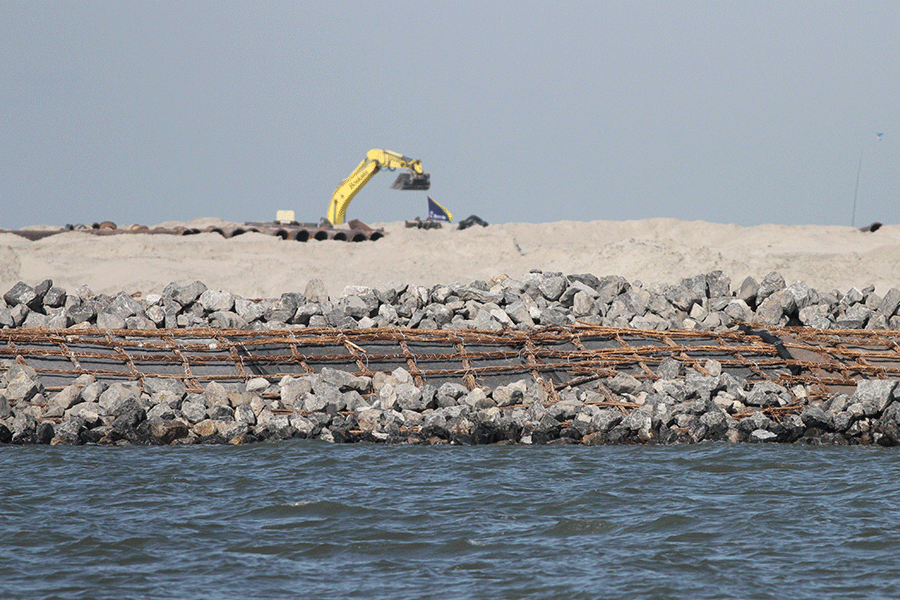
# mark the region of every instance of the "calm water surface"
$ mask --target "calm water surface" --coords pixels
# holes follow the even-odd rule
[[[900,452],[887,449],[707,444],[675,447],[428,447],[340,446],[301,441],[243,446],[155,448],[0,447],[0,536],[0,597],[8,599],[248,598],[900,598]]]

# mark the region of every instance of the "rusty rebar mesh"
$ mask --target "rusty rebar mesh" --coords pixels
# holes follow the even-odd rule
[[[182,379],[190,390],[199,391],[210,381],[241,382],[253,377],[264,377],[274,382],[286,375],[311,374],[327,366],[365,375],[404,367],[421,383],[439,384],[449,381],[493,387],[528,377],[558,390],[568,386],[589,386],[624,371],[639,379],[655,379],[660,362],[670,358],[704,375],[707,360],[717,360],[723,371],[752,381],[771,380],[787,386],[801,383],[811,386],[813,397],[826,397],[837,391],[852,391],[859,379],[900,378],[900,332],[787,328],[746,328],[729,332],[651,331],[578,325],[525,331],[435,330],[384,328],[354,330],[312,329],[261,331],[209,329],[118,330],[0,330],[0,359],[23,362],[36,370],[48,390],[61,389],[79,375],[89,373],[100,380],[141,382],[146,376]]]

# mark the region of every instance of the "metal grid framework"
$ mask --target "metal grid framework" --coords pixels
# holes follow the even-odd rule
[[[529,377],[540,383],[555,397],[555,392],[568,386],[590,386],[624,371],[640,379],[657,379],[656,370],[664,359],[673,359],[702,374],[708,374],[705,365],[708,359],[718,361],[723,371],[752,381],[773,380],[783,385],[810,384],[813,397],[826,397],[837,391],[853,391],[857,380],[879,378],[900,379],[900,331],[827,331],[802,328],[760,328],[726,332],[652,331],[580,325],[524,331],[429,330],[388,328],[355,330],[315,329],[260,331],[209,329],[118,330],[0,330],[0,360],[15,361],[34,367],[49,391],[63,388],[79,375],[89,373],[100,380],[141,382],[146,377],[181,378],[189,390],[200,391],[210,381],[229,383],[262,376],[274,382],[284,376],[311,374],[327,366],[365,375],[406,368],[419,384],[439,385],[447,381],[492,387]]]

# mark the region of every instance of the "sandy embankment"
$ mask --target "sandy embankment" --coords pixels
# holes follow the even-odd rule
[[[423,285],[489,279],[499,275],[519,276],[531,269],[569,273],[617,274],[631,281],[677,283],[681,278],[720,269],[730,276],[735,287],[748,275],[760,279],[775,269],[790,283],[799,279],[818,290],[861,288],[874,283],[879,294],[900,285],[897,266],[900,255],[900,226],[886,226],[871,234],[848,227],[767,225],[752,227],[662,219],[637,221],[560,222],[541,224],[511,223],[461,231],[448,227],[438,230],[407,229],[402,222],[372,225],[386,229],[386,237],[376,242],[351,243],[330,241],[302,243],[251,233],[227,240],[214,233],[186,237],[134,234],[101,237],[70,231],[32,242],[13,234],[0,234],[0,294],[21,280],[32,285],[48,278],[69,291],[85,284],[97,293],[160,292],[171,280],[200,280],[210,288],[227,290],[248,298],[276,297],[287,291],[303,291],[309,279],[322,278],[332,295],[339,295],[346,285],[372,285],[391,280]],[[204,218],[190,224],[200,227],[220,222]]]

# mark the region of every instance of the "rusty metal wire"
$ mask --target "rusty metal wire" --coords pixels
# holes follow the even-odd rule
[[[183,380],[190,390],[199,391],[210,381],[245,381],[254,376],[276,381],[286,375],[300,376],[331,367],[367,375],[403,366],[420,383],[461,382],[471,389],[478,385],[495,386],[528,377],[544,385],[552,396],[563,387],[586,385],[625,371],[639,379],[657,379],[655,371],[663,360],[672,359],[703,375],[708,360],[717,361],[723,370],[752,381],[773,380],[783,385],[808,384],[819,397],[854,387],[859,378],[900,378],[900,333],[887,331],[828,331],[800,328],[760,328],[721,332],[637,330],[580,325],[523,331],[441,330],[382,328],[351,330],[316,328],[275,331],[253,331],[214,329],[104,330],[0,330],[0,360],[17,360],[33,367],[42,376],[48,389],[59,389],[81,374],[90,373],[99,379],[140,382],[146,377],[169,377]]]

